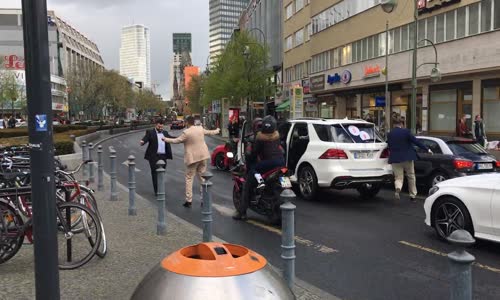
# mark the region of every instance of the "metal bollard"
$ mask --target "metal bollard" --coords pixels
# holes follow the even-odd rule
[[[129,202],[128,215],[131,216],[136,216],[137,214],[135,203],[136,179],[135,181],[135,157],[131,154],[128,158],[129,175],[128,179],[129,197]]]
[[[475,243],[475,240],[468,231],[462,230],[456,230],[446,239],[451,243],[459,247],[457,251],[448,254],[450,265],[450,300],[470,300],[473,298],[472,281],[472,275],[471,266],[475,259],[474,256],[465,251],[465,247],[469,246]]]
[[[157,161],[157,171],[156,169],[157,175],[157,194],[156,198],[158,207],[157,234],[158,235],[165,235],[167,231],[166,229],[165,212],[165,169],[166,163],[162,160]]]
[[[290,288],[294,287],[295,277],[295,228],[294,215],[296,207],[291,201],[296,199],[295,193],[290,189],[286,189],[280,194],[283,204],[280,206],[282,214],[282,246],[281,257],[284,261],[283,276],[285,280]]]
[[[203,242],[212,242],[212,221],[213,223],[212,214],[212,205],[211,192],[211,188],[213,184],[210,180],[213,176],[213,174],[209,172],[205,172],[202,176],[204,180],[201,185],[202,185],[202,198],[203,204],[202,211],[203,233]]]
[[[102,191],[104,190],[103,165],[103,157],[102,159],[103,152],[101,144],[100,146],[99,144],[97,152],[98,160],[98,191]]]
[[[88,160],[88,148],[87,143],[88,142],[84,141],[82,143],[82,159],[83,163],[84,161]],[[83,168],[83,174],[84,180],[87,180],[88,178],[87,165],[84,165]]]
[[[90,183],[94,183],[95,182],[94,173],[94,162],[92,162],[88,164],[89,172],[89,181]],[[93,155],[94,147],[93,143],[89,143],[88,148],[88,160],[93,160]]]
[[[110,171],[111,185],[111,189],[110,200],[113,201],[119,200],[117,198],[118,193],[117,192],[117,171],[116,160],[117,156],[116,155],[116,151],[114,148],[110,147],[110,163],[111,167]]]

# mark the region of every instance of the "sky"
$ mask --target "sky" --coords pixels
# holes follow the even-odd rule
[[[47,0],[49,10],[54,10],[56,14],[97,44],[107,68],[119,70],[119,53],[121,28],[126,25],[135,24],[142,24],[150,28],[151,40],[151,56],[152,82],[159,84],[156,92],[166,99],[170,98],[169,78],[170,74],[170,66],[172,58],[172,32],[192,32],[193,64],[204,69],[207,60],[208,52],[209,13],[208,0]],[[0,0],[1,8],[21,8],[21,0]]]

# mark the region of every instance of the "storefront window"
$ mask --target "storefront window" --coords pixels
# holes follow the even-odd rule
[[[380,98],[384,98],[384,93],[374,93],[372,94],[364,94],[362,97],[362,118],[367,121],[373,123],[378,126],[382,124],[383,118],[383,113],[384,107],[376,107],[376,99],[380,97]]]
[[[455,132],[456,128],[457,100],[457,89],[451,89],[449,90],[431,91],[430,96],[430,127],[431,131]]]
[[[320,111],[320,117],[323,118],[334,118],[336,105],[333,95],[332,97],[319,98],[319,103],[320,103],[319,107]]]
[[[346,97],[346,114],[347,118],[352,119],[359,118],[359,116],[357,112],[357,102],[356,97]]]
[[[486,128],[485,129],[487,133],[500,133],[500,118],[498,118],[498,113],[500,110],[500,80],[495,81],[483,83],[483,106],[482,110],[483,112],[483,116]]]

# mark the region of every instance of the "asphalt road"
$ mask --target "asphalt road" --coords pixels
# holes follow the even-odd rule
[[[382,191],[375,199],[363,200],[355,192],[347,191],[324,193],[319,201],[309,202],[297,199],[296,223],[297,247],[296,273],[299,278],[341,298],[348,299],[449,299],[449,271],[446,253],[454,251],[454,247],[437,239],[435,233],[424,224],[423,201],[412,205],[404,196],[399,204],[394,204],[391,191]],[[250,212],[248,222],[232,221],[232,183],[230,174],[213,170],[214,176],[213,180],[214,218],[213,233],[228,242],[244,245],[264,255],[274,265],[281,267],[280,248],[281,239],[279,229],[268,225],[265,218]],[[474,295],[476,299],[500,299],[500,245],[481,241],[468,251],[475,256],[477,264],[473,268]],[[143,158],[145,147],[138,146],[143,134],[137,133],[116,138],[104,143],[105,155],[109,157],[108,146],[114,146],[118,155],[118,179],[123,184],[127,184],[128,169],[123,163],[131,153],[137,158],[137,193],[154,202],[154,196],[148,163]],[[190,210],[181,206],[184,201],[184,170],[182,145],[173,145],[174,160],[168,162],[166,180],[167,210],[198,226],[202,226],[200,200],[195,188],[195,202]],[[211,150],[221,142],[212,138],[207,138],[207,144]],[[109,173],[109,159],[105,159],[105,169]],[[180,131],[171,131],[172,135],[179,135]]]

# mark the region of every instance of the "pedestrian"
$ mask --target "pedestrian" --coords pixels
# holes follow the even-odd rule
[[[191,207],[193,195],[192,196],[193,184],[193,179],[196,174],[201,183],[203,179],[200,177],[206,170],[207,164],[206,160],[210,158],[208,147],[205,142],[205,135],[215,135],[219,134],[220,130],[219,128],[212,130],[207,130],[200,126],[194,126],[194,117],[190,116],[186,118],[187,126],[182,135],[177,138],[167,137],[163,139],[165,142],[175,144],[184,144],[184,160],[186,168],[185,180],[186,184],[185,203],[182,205],[187,208]]]
[[[172,153],[171,148],[169,144],[165,143],[163,139],[166,137],[172,138],[164,128],[164,123],[162,119],[158,118],[155,122],[155,128],[146,131],[145,135],[140,142],[141,146],[148,144],[148,146],[144,158],[149,161],[153,183],[154,191],[156,196],[158,191],[157,180],[157,162],[160,160],[164,160],[166,165],[167,160],[172,160]]]
[[[8,127],[11,128],[15,128],[16,126],[16,120],[13,115],[12,115],[8,121]]]
[[[1,120],[3,127],[3,129],[7,129],[8,127],[8,121],[9,121],[7,117],[6,116]]]
[[[477,141],[481,146],[486,147],[487,139],[485,131],[485,126],[483,120],[480,115],[476,115],[474,123],[472,125],[472,133],[473,139]]]
[[[395,178],[395,199],[400,200],[400,194],[403,184],[405,173],[407,178],[410,197],[410,201],[415,202],[417,194],[415,171],[414,170],[414,161],[418,159],[417,154],[413,146],[415,145],[432,155],[432,151],[423,144],[417,140],[410,130],[404,128],[401,119],[397,119],[395,122],[395,127],[388,135],[387,141],[389,148],[390,155],[389,156],[389,162],[392,166]]]
[[[466,136],[470,133],[469,132],[466,122],[466,115],[463,115],[461,119],[460,118],[457,127],[457,136],[460,137],[468,137]]]

